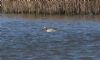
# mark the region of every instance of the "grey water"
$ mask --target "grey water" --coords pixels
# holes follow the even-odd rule
[[[35,17],[31,16],[9,15],[4,15],[0,16],[0,60],[100,60],[100,22],[98,17],[83,17],[79,16],[69,17]],[[51,32],[49,33],[42,30],[44,26],[50,27],[57,28],[57,31],[55,32]]]

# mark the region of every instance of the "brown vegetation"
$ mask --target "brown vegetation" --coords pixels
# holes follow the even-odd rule
[[[100,14],[100,0],[2,0],[2,5],[1,9],[2,7],[2,12],[5,13],[27,13],[42,14],[66,14],[67,15],[72,14],[70,15],[77,14]]]

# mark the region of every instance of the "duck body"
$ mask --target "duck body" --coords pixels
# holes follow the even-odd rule
[[[46,32],[56,32],[58,30],[55,28],[49,28],[45,27],[42,29]]]

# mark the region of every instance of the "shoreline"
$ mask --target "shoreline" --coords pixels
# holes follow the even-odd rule
[[[18,19],[16,18],[28,19],[32,19],[30,20],[35,19],[37,19],[42,20],[40,19],[44,20],[48,19],[53,20],[51,19],[59,20],[63,20],[61,19],[65,20],[68,19],[66,20],[71,19],[74,20],[72,19],[81,20],[96,20],[100,21],[100,15],[92,15],[94,16],[88,15],[73,15],[69,16],[65,15],[45,15],[47,16],[39,15],[36,16],[32,14],[0,14],[0,17],[5,17]]]

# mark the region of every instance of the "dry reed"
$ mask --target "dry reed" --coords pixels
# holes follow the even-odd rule
[[[100,0],[2,0],[2,1],[1,5],[2,4],[1,8],[3,13],[23,13],[21,14],[26,13],[33,14],[31,13],[38,14],[51,14],[49,15],[54,14],[64,14],[68,15],[72,14],[70,15],[77,14],[100,14]]]

